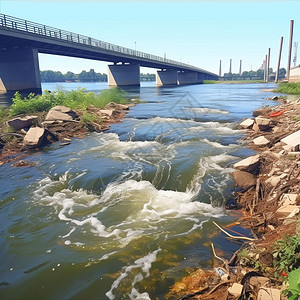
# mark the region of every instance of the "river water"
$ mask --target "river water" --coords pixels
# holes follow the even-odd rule
[[[10,164],[0,165],[0,258],[0,299],[164,299],[173,283],[196,268],[210,268],[212,264],[211,241],[225,254],[236,249],[225,238],[221,239],[212,223],[213,219],[223,226],[236,218],[224,209],[224,203],[233,195],[232,164],[251,153],[239,140],[243,133],[237,130],[237,124],[244,118],[249,117],[255,108],[277,103],[264,99],[274,94],[262,91],[274,85],[252,84],[197,85],[162,88],[156,88],[153,83],[143,83],[140,88],[127,90],[131,98],[139,98],[145,102],[132,107],[122,123],[112,125],[110,131],[103,133],[93,133],[83,138],[72,140],[71,145],[63,146],[57,143],[27,156],[25,160],[38,163],[35,167],[14,168]],[[89,90],[97,92],[107,87],[105,83],[80,83]],[[77,87],[79,83],[65,83],[59,87],[69,89]],[[56,84],[43,84],[43,89],[54,90]]]

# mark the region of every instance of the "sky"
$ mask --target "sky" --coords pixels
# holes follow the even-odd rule
[[[256,70],[260,68],[269,48],[271,48],[270,65],[276,70],[279,50],[280,38],[284,36],[281,67],[287,68],[288,46],[289,40],[290,20],[294,20],[294,29],[293,42],[299,42],[297,65],[300,63],[300,1],[289,0],[249,1],[228,1],[224,0],[214,1],[171,1],[97,1],[81,0],[57,1],[37,0],[33,1],[21,0],[0,0],[0,13],[5,14],[92,37],[107,42],[152,54],[187,63],[209,71],[218,74],[220,61],[222,59],[222,73],[229,71],[229,62],[232,58],[232,73],[239,73],[239,61],[242,60],[242,71]],[[69,71],[76,73],[93,68],[96,72],[107,73],[107,63],[103,62],[43,54],[39,54],[40,70]],[[141,68],[141,72],[155,73],[154,69]]]

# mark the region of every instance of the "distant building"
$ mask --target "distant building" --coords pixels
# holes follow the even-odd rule
[[[300,65],[299,65],[295,67],[292,67],[290,70],[289,82],[300,82]]]

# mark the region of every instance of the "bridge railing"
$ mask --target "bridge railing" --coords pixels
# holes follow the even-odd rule
[[[0,13],[0,27],[3,27],[9,30],[14,29],[12,30],[24,31],[33,34],[46,37],[65,41],[70,43],[74,43],[81,44],[92,47],[95,47],[120,53],[129,55],[133,57],[149,59],[155,62],[161,62],[184,68],[193,69],[198,69],[193,66],[158,56],[146,53],[117,45],[109,43],[86,36],[52,27],[30,21],[6,15]]]

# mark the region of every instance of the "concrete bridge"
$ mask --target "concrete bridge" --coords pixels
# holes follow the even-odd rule
[[[41,88],[38,53],[50,54],[74,57],[110,62],[114,64],[108,65],[108,82],[109,86],[128,86],[140,84],[140,66],[159,69],[156,76],[156,82],[158,86],[172,85],[195,84],[202,83],[206,79],[218,79],[218,75],[194,66],[175,61],[154,55],[130,49],[98,40],[85,36],[25,20],[2,14],[0,14],[0,91],[31,91],[40,92]]]

